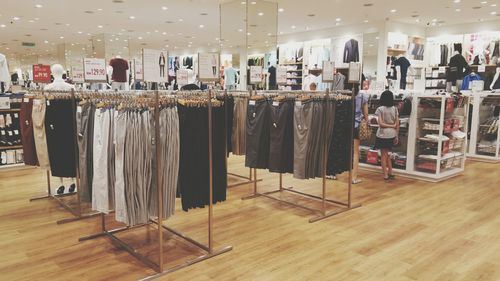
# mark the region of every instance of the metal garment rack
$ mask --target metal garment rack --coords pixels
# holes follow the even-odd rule
[[[43,196],[39,197],[31,198],[30,201],[31,202],[43,199],[53,199],[57,202],[66,210],[71,213],[75,217],[59,220],[58,219],[57,224],[62,224],[72,222],[97,216],[101,213],[97,212],[84,212],[82,207],[81,200],[81,194],[79,168],[79,160],[78,149],[75,149],[75,162],[76,172],[75,183],[77,190],[77,192],[70,193],[61,195],[52,194],[51,189],[51,184],[50,179],[51,175],[49,170],[46,171],[47,181],[47,194]],[[78,146],[77,141],[76,116],[76,102],[74,88],[70,92],[66,91],[39,91],[40,95],[45,96],[46,93],[55,95],[60,94],[70,94],[70,98],[72,102],[72,109],[73,123],[75,139],[74,147],[77,148]],[[77,206],[76,209],[65,202],[60,198],[76,195]]]
[[[328,137],[325,133],[325,138],[323,149],[323,155],[322,190],[321,196],[317,196],[312,194],[295,190],[291,187],[284,188],[283,183],[283,173],[279,173],[279,189],[267,192],[259,192],[257,188],[257,183],[255,182],[253,186],[253,194],[243,197],[242,200],[252,199],[259,197],[264,197],[283,203],[306,210],[317,215],[309,220],[310,223],[316,222],[347,211],[361,207],[361,204],[353,204],[351,195],[352,191],[352,153],[353,146],[351,143],[351,157],[349,157],[349,172],[348,195],[347,203],[339,200],[334,200],[326,198],[326,174],[328,155]],[[321,209],[313,208],[300,204],[272,196],[270,195],[287,192],[311,199],[317,202],[321,202]],[[327,211],[327,205],[341,207],[339,210],[331,211]],[[355,108],[355,101],[354,92],[350,91],[353,108]],[[318,92],[300,91],[300,93],[308,94],[318,94]],[[354,132],[354,126],[351,126],[351,142],[352,143]],[[329,99],[330,92],[327,88],[325,95],[325,99]],[[326,112],[325,110],[326,117],[329,116],[330,110],[328,106]],[[254,177],[257,178],[257,169],[253,168]],[[325,122],[323,130],[326,130],[327,122]],[[351,114],[354,121],[354,109]],[[274,93],[279,93],[276,91],[271,91]],[[337,93],[341,93],[338,90]],[[287,92],[283,92],[285,95]]]
[[[157,190],[158,202],[158,216],[157,220],[150,219],[149,223],[129,227],[125,227],[109,230],[106,229],[105,214],[101,213],[101,225],[102,231],[96,234],[80,238],[79,241],[83,241],[105,236],[110,238],[113,243],[121,247],[146,265],[154,269],[157,273],[146,277],[140,280],[152,280],[167,274],[181,269],[205,260],[222,254],[232,250],[232,246],[226,246],[219,249],[214,249],[213,240],[213,163],[212,112],[212,101],[211,103],[212,91],[207,91],[208,101],[208,128],[209,132],[208,136],[209,164],[209,178],[210,182],[209,187],[208,228],[208,245],[198,241],[186,235],[163,224],[163,195],[162,184],[160,174],[160,169],[156,169],[156,181],[158,186]],[[114,235],[117,233],[149,225],[152,224],[156,225],[158,238],[158,252],[159,256],[158,263],[156,263],[147,257],[141,254],[129,244]],[[206,252],[202,255],[176,266],[165,268],[163,232],[167,231],[181,238]],[[155,127],[155,141],[160,139],[160,130],[158,125],[160,118],[160,112],[159,92],[155,90],[154,95],[155,105],[154,109]],[[159,167],[161,154],[157,141],[155,142],[156,166]]]
[[[261,179],[253,178],[252,175],[252,170],[253,169],[249,168],[249,177],[229,172],[227,172],[228,179],[229,177],[230,176],[238,178],[245,180],[245,181],[240,182],[233,184],[229,185],[228,183],[228,188],[231,188],[244,185],[251,184],[255,182],[259,182],[263,180]],[[225,121],[226,133],[228,130],[227,131],[228,124],[228,120],[227,109],[225,112]],[[224,98],[225,102],[227,102],[228,92],[227,90],[224,90]],[[249,93],[249,98],[251,95],[251,91],[237,91],[233,90],[230,92],[234,92]],[[228,155],[228,151],[227,144],[226,142],[226,156]],[[226,159],[226,165],[228,168],[227,161],[227,156]]]

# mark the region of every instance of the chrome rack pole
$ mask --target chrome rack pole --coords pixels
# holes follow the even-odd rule
[[[324,115],[324,128],[323,126],[325,138],[323,148],[323,156],[322,163],[323,161],[322,182],[322,211],[324,217],[326,214],[326,176],[327,162],[328,144],[328,140],[329,138],[327,133],[328,131],[328,124],[327,124],[329,116],[329,110],[330,106],[329,99],[329,89],[326,90],[325,101],[326,109]]]
[[[75,167],[75,183],[77,191],[76,196],[77,194],[78,213],[80,217],[83,213],[82,209],[81,198],[80,193],[81,195],[80,180],[79,166],[78,143],[78,138],[77,123],[76,116],[77,112],[76,107],[76,102],[75,93],[74,89],[71,89],[71,98],[72,112],[73,134],[75,139],[73,145],[74,145]]]
[[[154,111],[155,125],[155,141],[154,141],[156,157],[156,175],[156,179],[158,202],[158,228],[159,250],[159,265],[158,263],[159,272],[163,272],[164,265],[163,248],[163,227],[162,229],[163,221],[163,185],[161,181],[160,172],[160,167],[161,157],[159,145],[160,141],[160,126],[159,98],[159,94],[158,90],[155,90],[155,107]]]

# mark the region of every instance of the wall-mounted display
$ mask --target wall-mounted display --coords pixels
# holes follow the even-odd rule
[[[167,63],[168,53],[160,50],[146,49],[142,49],[143,80],[147,82],[165,82],[169,80],[166,73],[167,67]]]
[[[207,82],[215,82],[219,80],[220,76],[220,57],[219,53],[198,53],[198,70],[199,80]]]

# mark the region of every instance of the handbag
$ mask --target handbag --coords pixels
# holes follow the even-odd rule
[[[362,140],[368,140],[371,138],[372,132],[372,131],[369,125],[368,126],[368,121],[365,119],[361,121],[359,127],[359,139]]]

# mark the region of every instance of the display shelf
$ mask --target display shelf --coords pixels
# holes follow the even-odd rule
[[[11,164],[0,164],[0,169],[16,168],[25,166],[23,162],[23,148],[21,134],[20,123],[19,125],[20,119],[21,103],[23,100],[23,94],[12,94],[8,95],[10,103],[10,108],[6,108],[0,109],[0,115],[9,115],[13,123],[1,129],[1,131],[5,132],[5,136],[8,138],[4,144],[0,144],[0,151],[2,154],[6,153],[1,157],[7,157],[7,160]],[[13,142],[13,145],[7,145],[7,142]],[[6,159],[4,158],[4,162]]]
[[[500,93],[485,92],[473,93],[468,91],[463,93],[470,96],[472,100],[471,104],[473,105],[472,113],[468,118],[472,118],[470,134],[470,140],[467,153],[467,158],[472,160],[491,163],[500,163],[500,132],[499,127],[500,119],[495,115],[500,109]]]
[[[0,112],[4,112],[2,113],[9,112],[20,112],[20,109],[16,108],[12,109],[0,109]]]

